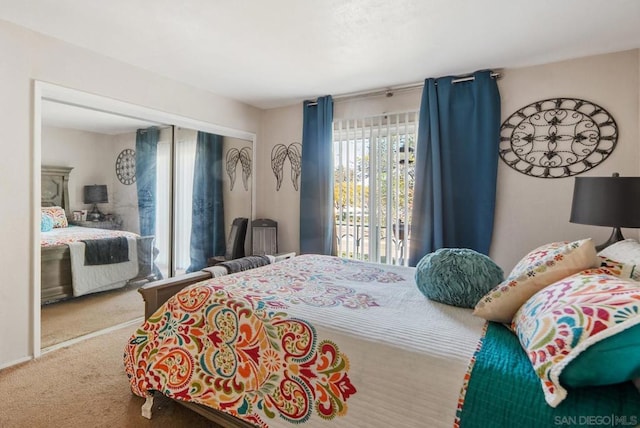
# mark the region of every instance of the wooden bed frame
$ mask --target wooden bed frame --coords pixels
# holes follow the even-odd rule
[[[188,286],[204,280],[212,278],[212,273],[205,271],[199,271],[148,283],[139,288],[138,291],[142,296],[145,303],[145,319],[150,316],[172,296],[184,288]]]
[[[172,296],[184,288],[195,283],[211,278],[212,274],[206,271],[200,271],[149,283],[144,285],[138,289],[144,300],[145,304],[145,319],[151,315],[160,307]],[[178,403],[192,410],[215,423],[224,427],[235,428],[255,428],[255,426],[223,412],[197,404],[175,400]],[[149,393],[142,407],[142,414],[146,419],[151,419],[154,394]]]
[[[73,297],[70,255],[70,251],[68,246],[41,247],[41,303]],[[41,171],[41,206],[61,206],[69,219],[70,217],[68,182],[72,167],[42,166]]]

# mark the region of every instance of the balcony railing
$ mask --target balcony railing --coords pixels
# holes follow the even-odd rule
[[[360,260],[399,265],[408,265],[408,253],[410,241],[410,225],[399,223],[392,226],[391,230],[384,226],[372,227],[368,225],[350,224],[352,225],[336,224],[336,236],[338,256]]]

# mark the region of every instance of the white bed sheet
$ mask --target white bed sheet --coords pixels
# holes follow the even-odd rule
[[[352,289],[354,294],[368,295],[378,305],[362,309],[354,309],[341,305],[314,310],[305,304],[292,305],[285,310],[289,316],[302,318],[312,323],[320,338],[327,337],[334,341],[350,361],[349,375],[353,384],[359,390],[347,402],[349,408],[346,416],[332,419],[331,427],[453,427],[459,397],[465,375],[482,334],[485,321],[472,315],[472,310],[453,307],[428,300],[418,289],[414,281],[415,267],[384,266],[384,271],[394,273],[405,279],[391,284],[375,281],[332,281],[332,287],[343,285]],[[291,260],[292,269],[321,256],[302,256]],[[292,427],[287,423],[277,419],[269,422],[270,427]],[[378,264],[360,263],[363,268],[382,268]],[[317,426],[324,426],[321,420],[316,419]]]
[[[140,236],[132,232],[125,231],[83,227],[70,225],[72,226],[61,228],[55,228],[47,232],[41,232],[41,247],[49,247],[69,244],[71,242],[77,242],[83,240],[109,238],[124,236],[130,238],[134,238]]]
[[[81,242],[69,242],[72,279],[72,286],[74,298],[80,296],[87,294],[110,290],[120,288],[126,285],[127,281],[137,276],[138,272],[137,241],[135,238],[127,238],[129,261],[120,263],[87,266],[84,264],[85,258],[85,244]]]

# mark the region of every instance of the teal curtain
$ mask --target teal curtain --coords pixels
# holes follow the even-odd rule
[[[137,130],[136,135],[136,150],[135,154],[136,162],[136,186],[137,190],[140,231],[141,236],[156,236],[156,192],[157,170],[157,147],[160,133],[158,127],[149,127],[151,128]],[[156,279],[162,279],[162,275],[159,269],[154,262],[153,269]]]
[[[500,97],[496,81],[489,71],[480,71],[473,74],[473,80],[453,84],[454,77],[426,79],[422,95],[416,156],[416,177],[411,229],[410,265],[414,267],[424,255],[444,247],[469,248],[484,254],[489,252],[493,228],[496,189],[500,117]]]
[[[300,195],[300,249],[301,255],[311,253],[328,255],[333,254],[334,217],[333,210],[333,160],[332,137],[333,101],[331,96],[319,97],[316,103],[307,101],[303,105],[303,126],[301,172]]]
[[[157,148],[159,136],[159,129],[155,127],[137,130],[136,135],[136,181],[140,227],[140,234],[143,236],[155,236],[156,205],[157,154]]]
[[[207,266],[207,259],[214,256],[220,256],[225,254],[224,208],[223,201],[223,136],[202,132],[198,132],[197,137],[194,173],[192,208],[192,224],[190,244],[190,265],[186,272],[194,272]]]

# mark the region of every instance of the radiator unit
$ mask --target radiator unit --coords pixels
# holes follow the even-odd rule
[[[252,221],[252,255],[273,255],[277,254],[277,222],[270,219],[259,219]]]

